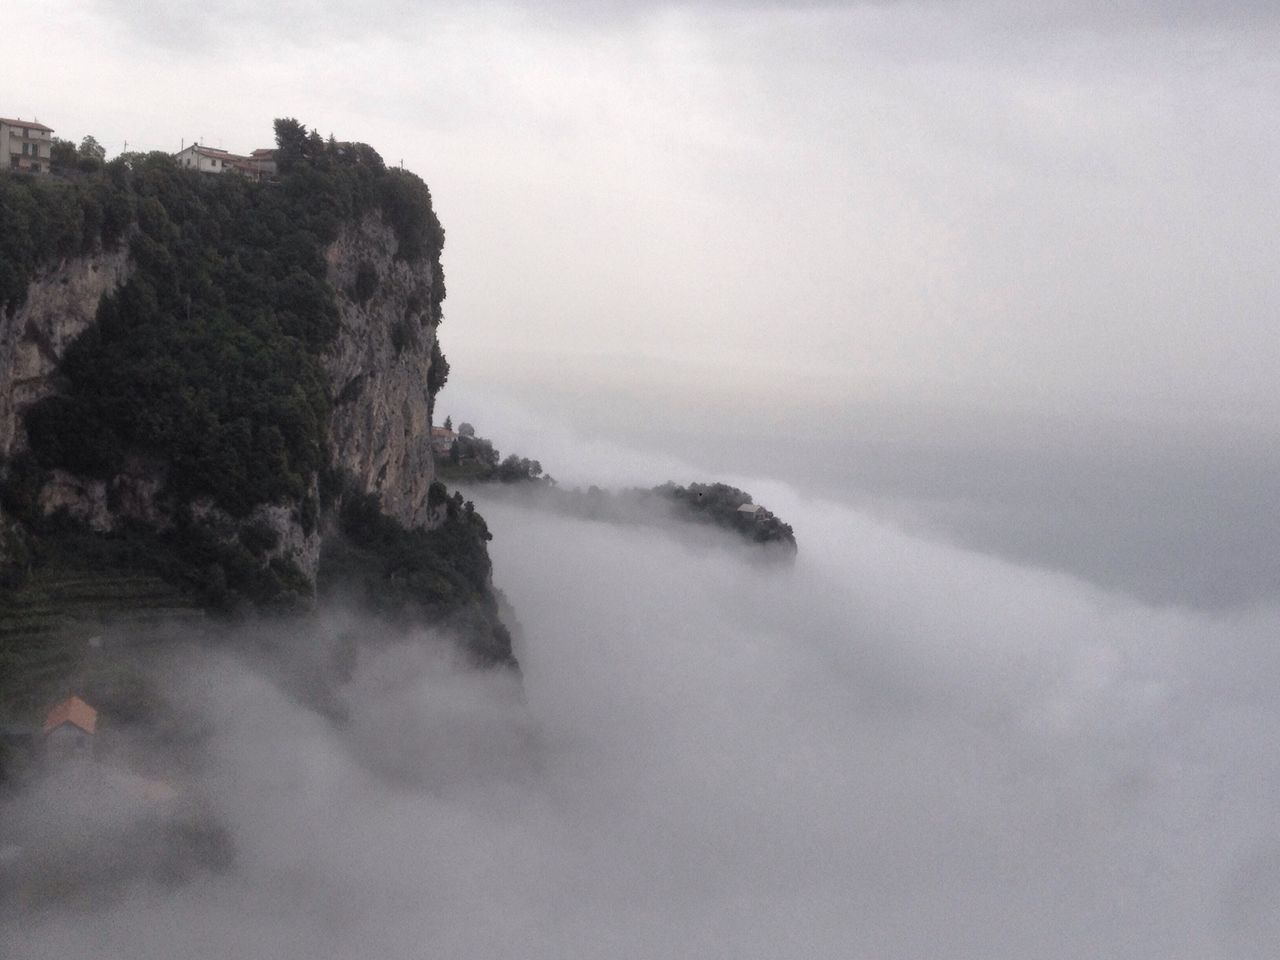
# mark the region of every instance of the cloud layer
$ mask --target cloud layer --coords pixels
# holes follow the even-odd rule
[[[220,958],[609,957],[1071,958],[1083,955],[1194,959],[1268,957],[1278,928],[1280,763],[1266,747],[1280,734],[1280,654],[1273,643],[1280,610],[1214,615],[1153,608],[1075,582],[907,535],[865,515],[761,480],[739,481],[795,526],[802,550],[793,571],[760,566],[732,545],[693,548],[663,533],[556,518],[509,502],[482,504],[493,530],[497,575],[522,624],[524,681],[458,670],[437,644],[392,645],[367,654],[347,691],[351,725],[336,727],[236,660],[214,659],[186,671],[189,700],[212,724],[203,788],[239,846],[233,871],[170,890],[136,884],[114,901],[8,917],[3,935],[8,954],[36,960],[63,956]],[[367,630],[345,621],[318,630]]]

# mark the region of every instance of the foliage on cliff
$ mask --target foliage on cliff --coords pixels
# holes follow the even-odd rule
[[[678,485],[672,482],[648,489],[638,488],[610,491],[593,486],[586,489],[560,487],[552,477],[544,473],[539,461],[512,454],[503,459],[491,441],[477,435],[472,424],[462,423],[448,457],[438,467],[439,476],[455,482],[493,484],[526,488],[535,502],[570,515],[617,523],[650,523],[674,519],[685,523],[725,529],[757,545],[779,545],[794,554],[797,548],[793,528],[764,507],[748,512],[738,509],[753,502],[751,494],[723,483]]]
[[[46,177],[0,176],[0,310],[12,312],[24,301],[29,282],[39,269],[69,257],[91,252],[100,245],[111,246],[119,241],[134,218],[134,207],[128,192],[120,189],[116,179],[120,170],[117,166],[107,175],[71,182]]]
[[[308,591],[290,564],[265,559],[270,548],[243,519],[261,503],[296,503],[304,531],[314,530],[321,506],[311,494],[330,467],[325,441],[331,402],[321,359],[339,329],[338,294],[327,281],[326,249],[344,227],[376,212],[395,232],[397,258],[431,265],[430,303],[415,304],[439,322],[444,289],[439,259],[445,237],[424,182],[412,173],[387,167],[371,146],[323,139],[291,118],[276,121],[278,178],[260,183],[229,174],[214,176],[180,168],[167,153],[126,154],[76,179],[0,175],[0,309],[18,310],[32,278],[66,258],[127,243],[132,269],[127,282],[100,302],[96,323],[68,348],[59,367],[62,390],[23,411],[31,452],[0,466],[0,496],[9,515],[28,533],[16,571],[55,561],[59,543],[154,573],[190,589],[208,606],[225,609],[276,602]],[[64,518],[44,517],[38,493],[53,468],[107,481],[139,455],[163,470],[168,519],[165,529],[121,528],[109,536],[94,535]],[[453,537],[447,531],[431,541],[439,562],[428,564],[434,577],[456,566],[448,591],[435,579],[424,580],[425,607],[448,607],[487,593],[485,537]],[[357,293],[367,300],[378,286],[377,266],[366,262],[357,276]],[[363,542],[348,531],[345,540],[364,550],[395,550],[390,534]],[[441,388],[449,367],[436,347],[429,390]],[[451,504],[468,529],[484,526],[473,511]],[[226,514],[191,511],[198,498],[209,499]]]
[[[181,502],[205,495],[236,516],[261,503],[300,499],[325,460],[323,445],[329,402],[319,356],[337,331],[338,310],[322,253],[343,225],[377,209],[397,233],[399,257],[430,260],[437,278],[443,235],[425,183],[411,173],[388,168],[368,145],[325,141],[291,119],[277,121],[280,181],[258,184],[233,175],[211,176],[180,169],[167,154],[126,155],[109,163],[98,177],[68,183],[23,177],[0,178],[1,242],[9,244],[0,260],[0,299],[11,309],[20,302],[33,271],[60,258],[118,242],[126,233],[134,269],[128,282],[101,303],[96,324],[69,348],[61,367],[67,390],[27,411],[26,422],[32,448],[42,464],[105,479],[118,471],[128,453],[145,453],[167,463],[169,491]],[[431,311],[438,320],[444,283],[433,283]]]
[[[509,634],[500,621],[490,583],[492,567],[485,544],[492,538],[483,519],[459,493],[448,496],[443,485],[438,482],[432,485],[432,504],[444,513],[443,523],[433,529],[407,529],[380,511],[376,495],[348,492],[343,496],[337,535],[325,539],[316,591],[324,598],[346,602],[394,622],[427,622],[451,627],[464,639],[467,649],[484,665],[514,663]]]
[[[749,540],[758,544],[780,543],[795,549],[796,543],[792,527],[761,506],[755,513],[744,512],[740,508],[753,502],[749,493],[723,483],[691,483],[687,487],[669,482],[653,489],[651,493],[672,502],[676,517],[730,529]]]
[[[437,466],[438,474],[445,479],[462,482],[517,484],[526,483],[554,485],[554,478],[543,473],[541,462],[512,453],[502,459],[499,451],[490,440],[477,436],[470,424],[463,424],[447,455]]]

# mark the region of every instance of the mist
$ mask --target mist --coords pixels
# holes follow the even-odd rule
[[[1221,418],[1201,409],[1191,422],[1133,408],[1116,409],[1100,419],[1048,415],[1041,411],[989,407],[975,401],[938,406],[917,400],[830,403],[821,384],[789,383],[781,397],[761,388],[758,376],[734,385],[639,363],[615,368],[609,382],[531,362],[502,377],[483,369],[449,395],[444,407],[475,419],[503,450],[537,455],[556,478],[572,484],[624,485],[637,479],[654,484],[687,475],[766,477],[889,520],[924,536],[1028,566],[1066,573],[1108,591],[1129,594],[1147,603],[1215,610],[1272,602],[1280,595],[1280,480],[1280,434],[1260,415]]]
[[[1214,611],[1164,605],[957,546],[772,479],[726,476],[794,526],[801,550],[793,568],[760,565],[735,541],[692,544],[661,529],[593,524],[469,490],[490,524],[497,583],[513,609],[522,675],[470,670],[434,635],[394,636],[351,615],[332,613],[281,638],[278,626],[249,625],[235,643],[181,650],[156,668],[171,697],[204,720],[208,737],[192,778],[236,846],[231,866],[172,886],[126,876],[96,896],[46,903],[3,918],[0,952],[16,958],[87,956],[145,958],[555,957],[1196,958],[1272,957],[1280,930],[1280,762],[1269,748],[1280,734],[1280,656],[1274,644],[1280,609],[1271,603]],[[581,446],[569,472],[585,478],[700,479],[689,464],[602,442]],[[304,695],[308,645],[342,633],[373,640],[326,710]],[[3,812],[3,823],[55,834],[87,821],[56,785]],[[272,670],[246,651],[292,644],[300,651]],[[552,451],[572,431],[546,420],[532,433]],[[93,821],[130,816],[125,800]]]

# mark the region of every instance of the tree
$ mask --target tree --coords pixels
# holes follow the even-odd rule
[[[78,149],[78,154],[82,157],[87,157],[96,159],[99,161],[105,161],[106,151],[92,135],[86,135],[82,140]]]
[[[429,396],[433,402],[436,395],[445,385],[449,376],[450,368],[448,360],[440,349],[438,340],[436,340],[432,347],[427,376],[427,387]]]
[[[451,416],[446,416],[444,423],[444,429],[452,431],[452,423]]]
[[[500,481],[506,483],[525,481],[536,481],[542,473],[542,467],[538,461],[520,457],[515,454],[511,454],[497,466],[497,474]]]
[[[469,422],[462,422],[458,428],[458,435],[465,437],[475,437],[475,429]]]
[[[70,169],[76,165],[78,157],[75,144],[69,140],[53,137],[50,152],[50,164],[53,169],[58,170]]]
[[[274,129],[277,145],[277,168],[283,173],[288,172],[295,164],[304,159],[307,151],[307,132],[305,126],[293,118],[279,118],[274,121]]]
[[[77,151],[77,165],[83,172],[93,172],[101,168],[105,161],[106,151],[92,135],[86,135],[82,140]]]

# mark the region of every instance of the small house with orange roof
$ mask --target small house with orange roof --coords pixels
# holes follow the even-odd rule
[[[76,696],[72,696],[52,707],[47,715],[43,727],[43,733],[47,749],[59,756],[86,755],[91,751],[97,723],[97,710]]]
[[[447,456],[458,436],[453,430],[442,426],[431,426],[431,443],[434,453],[443,456]]]

